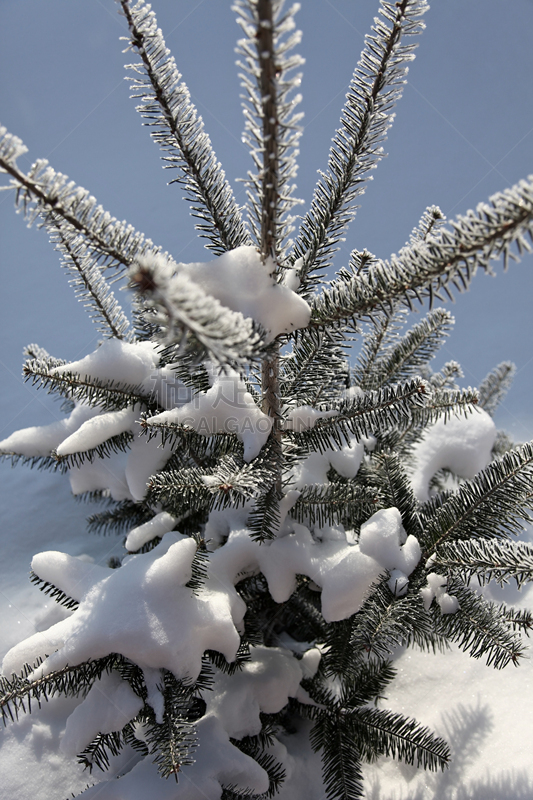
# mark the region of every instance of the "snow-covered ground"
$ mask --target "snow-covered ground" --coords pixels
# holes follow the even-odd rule
[[[449,740],[453,754],[453,765],[443,774],[429,774],[389,760],[366,768],[368,800],[520,800],[533,797],[533,765],[530,754],[533,737],[533,666],[528,658],[517,668],[510,666],[501,672],[454,650],[436,655],[413,651],[397,654],[398,677],[390,688],[386,705],[415,717]],[[29,563],[35,551],[56,549],[106,564],[109,557],[122,551],[121,539],[88,535],[84,530],[84,519],[91,507],[72,500],[66,479],[60,476],[3,465],[0,497],[5,512],[1,535],[3,557],[0,568],[0,604],[1,656],[19,640],[59,620],[62,610],[28,581]],[[57,699],[10,725],[0,736],[0,799],[7,800],[65,800],[95,780],[60,752],[59,745],[65,722],[76,701]],[[291,783],[289,800],[320,800],[312,770]],[[533,587],[519,593],[511,585],[503,590],[489,588],[492,597],[533,609]],[[128,752],[115,765],[117,772],[131,768],[137,758]]]

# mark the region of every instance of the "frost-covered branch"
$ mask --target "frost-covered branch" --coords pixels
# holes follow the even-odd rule
[[[77,296],[89,310],[89,315],[93,318],[100,321],[99,331],[109,336],[128,341],[132,340],[132,334],[128,320],[105,279],[94,255],[89,253],[85,245],[66,236],[60,226],[49,224],[48,227],[52,242],[62,254],[62,264],[72,277],[71,283]]]
[[[131,47],[141,57],[141,62],[126,67],[142,77],[134,78],[132,83],[133,97],[141,99],[138,110],[150,129],[151,136],[162,149],[167,168],[179,170],[179,176],[170,182],[182,184],[191,203],[191,213],[200,220],[196,227],[210,243],[206,246],[217,254],[251,243],[230,186],[212,148],[209,136],[205,133],[203,122],[190,98],[190,94],[165,43],[152,8],[142,0],[134,4],[128,0],[117,0],[128,23]]]
[[[516,366],[511,362],[505,362],[501,363],[488,374],[479,386],[479,405],[486,410],[488,414],[493,414],[507,393],[511,385],[516,372]]]
[[[333,443],[340,446],[348,440],[351,433],[359,439],[373,435],[376,430],[385,431],[391,428],[402,428],[409,425],[414,409],[422,408],[431,401],[426,383],[418,378],[404,384],[390,387],[343,400],[336,409],[317,421],[312,428],[298,432],[285,430],[283,435],[295,440],[300,446],[321,452],[331,447]]]
[[[130,272],[130,284],[144,297],[147,308],[154,314],[150,319],[159,326],[162,344],[177,342],[186,344],[188,334],[192,339],[192,347],[200,350],[199,355],[206,356],[221,364],[231,364],[249,362],[259,354],[263,340],[260,327],[251,319],[222,305],[217,299],[203,290],[200,285],[190,280],[187,275],[176,273],[174,264],[162,255],[145,259],[139,259]]]
[[[312,324],[321,327],[342,324],[369,316],[376,310],[385,309],[399,300],[411,308],[415,299],[420,302],[427,296],[431,306],[435,297],[444,301],[443,291],[451,299],[451,290],[465,291],[478,268],[489,270],[491,261],[503,255],[505,266],[509,258],[516,260],[517,256],[512,250],[513,244],[519,255],[530,250],[533,233],[533,176],[512,187],[491,197],[489,203],[482,203],[466,215],[457,217],[450,230],[445,228],[427,242],[420,241],[402,249],[399,254],[388,261],[380,261],[370,266],[364,274],[350,274],[346,272],[327,289],[323,290],[313,304]]]
[[[449,312],[443,309],[435,309],[403,336],[399,341],[390,343],[386,347],[375,350],[376,342],[380,341],[379,333],[386,330],[388,317],[382,320],[381,330],[377,330],[375,335],[367,337],[371,343],[366,356],[366,363],[361,363],[354,376],[357,383],[363,390],[378,388],[386,383],[401,381],[421,372],[421,368],[426,366],[442,345],[451,328],[453,320]]]
[[[4,127],[0,127],[0,171],[11,175],[11,184],[16,190],[16,203],[30,225],[40,216],[44,225],[60,232],[64,240],[77,252],[82,245],[87,253],[95,257],[95,261],[104,267],[117,269],[129,267],[137,255],[161,252],[153,243],[124,222],[119,222],[101,207],[87,190],[77,186],[64,175],[56,172],[44,159],[36,161],[27,173],[21,172],[16,163],[16,158],[27,150],[22,142],[8,133]]]
[[[525,583],[533,580],[533,547],[524,542],[494,541],[473,540],[475,541],[457,541],[441,545],[431,560],[431,568],[455,574],[468,584],[473,577],[484,583],[494,580],[501,585],[512,579],[516,581],[518,589]]]
[[[380,17],[375,19],[372,35],[367,35],[361,59],[354,73],[340,121],[341,126],[336,132],[329,155],[327,172],[323,173],[317,185],[311,207],[302,222],[294,253],[295,259],[304,258],[301,273],[311,289],[317,280],[310,277],[310,273],[325,266],[347,226],[355,216],[357,197],[363,193],[368,172],[374,168],[383,155],[382,144],[393,119],[391,109],[400,98],[408,70],[406,64],[414,58],[415,44],[409,40],[425,28],[419,18],[429,9],[425,0],[403,0],[394,4],[381,0]],[[404,36],[410,41],[404,43]]]
[[[296,176],[296,146],[301,133],[298,123],[302,115],[294,113],[294,107],[300,100],[299,96],[291,95],[300,82],[300,75],[290,76],[291,72],[303,63],[302,57],[289,53],[302,37],[299,31],[294,32],[294,15],[299,7],[295,4],[282,16],[283,1],[279,0],[237,0],[234,7],[246,38],[239,41],[239,51],[245,60],[238,63],[243,71],[241,75],[246,93],[244,112],[246,121],[244,138],[250,149],[257,173],[248,173],[249,188],[248,193],[251,209],[250,221],[264,259],[271,255],[277,264],[283,263],[286,240],[292,229],[291,209],[297,201],[292,196],[295,187],[290,183]]]

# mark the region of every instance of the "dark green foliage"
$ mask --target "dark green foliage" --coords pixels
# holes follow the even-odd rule
[[[341,330],[323,331],[311,328],[297,333],[292,352],[281,360],[280,384],[283,396],[288,398],[296,405],[310,405],[314,407],[319,403],[328,403],[337,399],[340,390],[346,386],[347,379],[346,348],[346,334]]]
[[[383,385],[407,380],[419,374],[421,370],[433,357],[442,345],[450,330],[453,320],[449,312],[442,309],[434,309],[426,318],[416,325],[398,341],[384,348],[380,346],[382,342],[383,330],[390,319],[385,314],[380,315],[381,326],[377,326],[374,319],[374,329],[368,337],[365,354],[354,374],[355,382],[364,390],[378,389]],[[378,359],[374,356],[381,350],[381,354]]]
[[[271,734],[271,726],[266,715],[262,715],[263,728],[261,733],[257,736],[247,736],[239,740],[231,739],[231,741],[239,750],[255,760],[267,773],[269,778],[269,790],[260,796],[253,793],[243,793],[242,790],[236,792],[234,787],[225,786],[223,791],[221,800],[236,800],[240,797],[248,797],[254,800],[270,798],[274,797],[282,786],[285,776],[285,770],[279,761],[271,754],[266,752],[266,747],[274,740]],[[272,732],[276,731],[274,726]]]
[[[432,609],[436,631],[448,640],[455,642],[473,658],[486,657],[486,664],[500,670],[511,661],[516,665],[524,654],[524,646],[518,634],[513,631],[513,621],[508,619],[502,607],[487,601],[465,588],[458,580],[448,580],[447,592],[459,601],[459,610],[454,613],[442,614],[434,602]]]
[[[343,400],[338,404],[336,416],[318,420],[313,428],[299,433],[287,431],[285,435],[294,440],[297,445],[310,451],[322,452],[330,447],[339,446],[349,441],[349,436],[354,434],[357,438],[370,437],[375,430],[386,431],[393,428],[401,429],[408,426],[413,410],[424,406],[427,400],[427,389],[423,381],[416,379],[405,384],[383,389]]]
[[[377,753],[396,758],[407,763],[433,770],[443,769],[448,765],[451,755],[447,743],[414,720],[388,710],[367,707],[354,709],[350,716],[350,721],[354,738],[363,745],[361,749],[364,760],[373,760]]]
[[[525,583],[533,580],[533,546],[519,542],[484,540],[468,540],[442,544],[437,550],[431,561],[432,568],[441,569],[447,574],[457,574],[467,585],[474,576],[483,584],[487,583],[492,580],[502,585],[514,579],[519,588]]]
[[[442,647],[443,641],[442,635],[435,633],[434,625],[429,615],[424,609],[420,596],[412,588],[405,597],[395,597],[384,581],[373,591],[358,613],[349,619],[351,631],[345,632],[342,628],[337,629],[335,624],[331,625],[327,641],[332,643],[332,650],[339,648],[342,653],[347,647],[361,653],[367,653],[378,658],[387,658],[400,646],[414,644],[425,649],[433,650]],[[335,657],[333,653],[325,655],[325,664],[332,669],[329,665]]]
[[[116,453],[128,451],[135,435],[129,431],[110,437],[101,444],[94,448],[66,455],[58,455],[56,451],[52,451],[52,456],[58,461],[65,464],[68,468],[77,467],[86,462],[92,463],[96,458],[104,459]]]
[[[361,757],[359,748],[349,721],[337,714],[324,714],[318,720],[312,730],[310,736],[311,743],[315,751],[321,751],[323,767],[323,778],[328,798],[332,800],[352,800],[363,797],[363,777],[361,769]]]
[[[177,783],[181,767],[194,762],[193,754],[196,747],[196,739],[194,725],[188,720],[188,714],[192,701],[192,687],[186,686],[169,673],[165,671],[161,689],[164,700],[164,712],[162,722],[158,722],[152,708],[145,705],[141,718],[145,725],[145,733],[147,744],[152,754],[156,753],[154,760],[162,777],[167,778],[173,775]]]
[[[439,507],[428,523],[423,540],[427,559],[441,543],[460,539],[497,537],[506,538],[523,530],[523,521],[531,521],[529,510],[532,504],[533,444],[526,444],[505,454],[501,459],[494,461],[474,479],[466,482]]]
[[[82,764],[91,773],[94,766],[103,771],[108,770],[110,763],[110,757],[114,757],[118,755],[122,749],[125,743],[124,735],[122,731],[116,731],[109,733],[99,733],[87,747],[82,752],[78,754],[78,762]],[[141,752],[147,756],[148,750],[145,746]],[[131,730],[131,726],[128,724],[128,729]]]
[[[173,423],[154,421],[145,418],[141,415],[140,420],[142,429],[147,432],[149,438],[160,436],[162,445],[170,444],[180,461],[185,464],[190,460],[199,466],[206,464],[216,463],[219,458],[229,453],[242,453],[242,446],[233,435],[226,433],[204,435],[187,426]]]
[[[349,527],[357,527],[383,505],[381,497],[374,490],[356,484],[348,483],[332,483],[326,486],[321,485],[305,487],[291,510],[291,516],[299,522],[319,528],[327,524],[334,524],[339,522]]]
[[[314,750],[322,750],[325,780],[330,796],[349,799],[362,796],[360,761],[374,761],[380,755],[392,756],[411,764],[423,765],[427,769],[445,768],[451,755],[447,744],[415,721],[400,714],[370,706],[383,696],[383,691],[394,677],[394,671],[387,661],[370,661],[360,657],[341,673],[336,673],[337,681],[329,686],[318,677],[304,684],[317,705],[300,706],[300,713],[316,722],[310,734]]]
[[[114,507],[91,515],[87,518],[88,530],[93,533],[107,534],[114,531],[116,534],[129,532],[127,531],[146,522],[153,517],[153,513],[147,505],[129,500],[125,500],[115,504]]]
[[[524,633],[528,637],[533,627],[533,615],[530,611],[521,609],[509,609],[503,604],[500,608],[506,620],[510,625],[512,630],[517,630]]]
[[[384,495],[382,503],[384,507],[396,507],[400,511],[403,526],[407,534],[419,538],[422,528],[416,501],[408,478],[398,456],[392,453],[383,453],[376,456],[375,461],[383,476],[381,484]]]
[[[436,297],[441,301],[453,297],[452,291],[462,292],[468,288],[477,268],[489,269],[490,261],[503,255],[505,262],[512,252],[513,243],[519,251],[526,248],[529,232],[529,220],[533,207],[533,199],[527,184],[519,184],[508,191],[492,196],[491,207],[485,206],[454,221],[452,231],[444,228],[429,242],[417,242],[402,249],[398,255],[371,265],[366,273],[346,275],[335,281],[314,300],[312,320],[317,327],[338,326],[351,320],[368,318],[377,311],[394,310],[394,303],[401,302],[411,309],[427,297],[431,308]]]
[[[241,670],[244,664],[248,663],[250,660],[250,652],[249,645],[244,641],[242,641],[234,661],[230,663],[226,661],[225,657],[217,651],[211,650],[206,651],[205,655],[213,666],[222,672],[228,675],[232,675]]]
[[[8,720],[18,719],[19,712],[30,713],[33,700],[40,708],[42,701],[47,701],[52,697],[59,694],[70,696],[78,696],[87,692],[96,679],[100,678],[104,672],[112,669],[121,656],[111,655],[104,658],[78,665],[66,667],[38,678],[31,678],[32,671],[38,668],[40,662],[33,667],[28,665],[20,675],[13,675],[9,678],[0,676],[0,708],[2,715],[2,721],[6,724]]]
[[[268,539],[273,539],[278,531],[280,524],[279,493],[273,484],[268,490],[261,494],[255,502],[254,507],[248,518],[247,522],[250,532],[252,538],[256,541],[262,542]]]
[[[155,411],[158,406],[149,395],[144,393],[141,387],[102,380],[69,372],[64,372],[57,374],[52,372],[55,366],[60,366],[56,359],[44,358],[27,360],[23,367],[23,374],[26,380],[37,386],[45,388],[51,393],[58,394],[62,397],[89,405],[98,406],[104,411],[113,411],[120,410],[130,407],[144,409],[149,408]]]
[[[65,473],[67,469],[66,465],[61,463],[53,456],[24,456],[18,453],[12,452],[2,452],[0,455],[0,460],[9,460],[14,467],[19,464],[33,468],[44,469],[56,472]]]
[[[209,510],[233,507],[240,507],[248,500],[268,490],[272,477],[272,471],[266,458],[262,454],[249,464],[233,456],[227,456],[220,458],[217,465],[211,469],[207,467],[195,467],[158,473],[151,480],[150,487],[153,498],[164,502],[174,516],[180,516],[187,511]]]
[[[191,578],[187,581],[186,586],[192,590],[194,594],[199,594],[205,582],[207,576],[208,562],[209,564],[208,557],[205,547],[202,547],[197,540],[197,549],[191,564]],[[203,539],[201,544],[203,545]]]

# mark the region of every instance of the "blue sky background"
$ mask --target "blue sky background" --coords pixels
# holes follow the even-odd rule
[[[435,203],[451,218],[533,172],[532,42],[533,0],[435,0],[425,19],[427,25],[386,148],[389,155],[377,168],[337,263],[346,263],[351,248],[367,248],[383,258],[401,248],[427,205]],[[37,157],[48,157],[53,166],[90,190],[115,217],[126,219],[181,261],[208,260],[177,186],[167,187],[157,148],[149,138],[130,99],[122,63],[133,58],[122,53],[125,23],[112,0],[0,0],[0,121],[24,140],[30,151],[19,163],[26,167]],[[26,230],[23,220],[13,214],[11,194],[0,194],[0,258],[3,286],[0,404],[2,436],[19,427],[53,420],[59,409],[41,393],[20,384],[21,347],[34,340],[59,357],[73,359],[94,349],[98,339],[93,325],[73,297],[44,231]],[[514,360],[519,369],[515,384],[496,420],[519,442],[533,437],[533,371],[531,299],[533,256],[494,279],[479,274],[470,292],[451,306],[458,324],[435,365],[452,358],[462,363],[466,384],[476,385],[502,359]],[[239,33],[229,2],[218,0],[155,0],[153,5],[167,40],[231,182],[244,175],[251,162],[241,141],[242,121],[234,46]],[[304,35],[300,51],[306,58],[302,88],[305,114],[298,183],[299,196],[309,203],[318,168],[323,168],[351,75],[378,5],[375,0],[304,0],[297,21]],[[236,184],[237,196],[244,203],[242,184]]]

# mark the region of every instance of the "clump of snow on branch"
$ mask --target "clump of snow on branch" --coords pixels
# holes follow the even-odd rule
[[[121,730],[141,709],[143,705],[142,699],[134,693],[128,682],[124,681],[117,673],[105,674],[94,682],[85,698],[69,717],[60,747],[64,753],[73,756],[83,751],[88,744],[100,733],[110,733]]]
[[[126,539],[125,546],[130,552],[139,550],[143,546],[157,537],[162,538],[165,534],[173,529],[177,521],[175,517],[164,511],[158,513],[150,520],[130,530]]]
[[[440,420],[427,429],[422,439],[415,446],[413,452],[415,465],[411,475],[411,482],[414,494],[421,503],[429,500],[429,482],[438,470],[447,468],[463,479],[473,479],[476,474],[487,466],[491,459],[491,453],[497,433],[495,425],[491,417],[483,409],[476,409],[469,417],[453,416],[446,420]]]
[[[176,337],[179,330],[191,332],[215,359],[224,362],[238,361],[242,357],[253,357],[254,351],[260,340],[250,321],[254,320],[265,332],[264,341],[269,342],[280,334],[306,327],[310,318],[310,306],[286,284],[275,282],[275,263],[270,257],[263,263],[256,248],[252,246],[240,246],[209,262],[177,263],[159,254],[140,257],[129,271],[132,282],[156,312],[155,318],[168,338]]]
[[[448,614],[455,613],[459,608],[459,603],[456,597],[448,594],[446,590],[448,581],[447,577],[434,573],[427,574],[427,585],[420,589],[420,594],[427,612],[435,598],[443,614]]]
[[[244,459],[249,462],[256,457],[267,440],[272,427],[272,421],[256,404],[237,372],[227,367],[225,370],[210,370],[211,388],[206,392],[196,394],[192,401],[174,409],[165,411],[148,419],[146,423],[177,423],[191,427],[203,435],[209,435],[217,433],[234,433],[244,446]]]
[[[26,457],[39,457],[48,456],[86,422],[98,414],[98,408],[83,405],[79,405],[65,418],[44,426],[35,426],[18,430],[0,442],[0,452],[7,454],[13,452]]]
[[[365,449],[372,450],[375,445],[375,437],[363,437],[359,439],[353,435],[348,437],[348,442],[340,447],[327,448],[321,453],[313,452],[295,464],[292,470],[292,484],[295,489],[300,489],[305,486],[318,485],[328,485],[327,473],[332,466],[338,474],[347,479],[355,478],[364,457]]]
[[[194,540],[175,532],[167,533],[160,544],[149,553],[126,558],[120,571],[97,566],[58,552],[41,553],[33,558],[32,569],[41,579],[59,587],[80,604],[71,616],[15,646],[5,657],[3,668],[9,675],[46,653],[50,654],[35,673],[41,675],[64,666],[117,652],[143,666],[169,669],[178,678],[196,679],[200,671],[202,654],[208,649],[218,650],[230,661],[234,660],[239,644],[237,629],[244,617],[246,606],[234,587],[245,573],[263,572],[272,596],[277,603],[285,602],[295,589],[297,574],[308,575],[322,590],[322,614],[327,621],[346,619],[359,609],[371,585],[387,570],[399,569],[407,578],[421,555],[414,536],[402,544],[398,509],[388,509],[377,513],[362,527],[360,545],[349,543],[340,525],[337,538],[316,541],[306,526],[292,522],[293,532],[264,546],[252,541],[246,528],[232,530],[225,545],[210,555],[207,581],[197,597],[185,585],[191,578],[191,563],[197,548]]]
[[[251,246],[241,246],[209,262],[185,264],[177,264],[177,273],[186,275],[206,292],[216,298],[225,306],[259,322],[268,333],[267,342],[282,333],[289,333],[296,329],[305,328],[310,320],[310,309],[305,300],[293,291],[287,283],[277,283],[273,277],[276,268],[272,258],[268,257],[263,265],[257,249]]]
[[[116,570],[85,563],[64,554],[53,552],[39,554],[33,559],[32,568],[40,578],[60,587],[81,604],[71,616],[52,626],[48,631],[37,633],[11,650],[4,659],[3,669],[8,674],[18,671],[27,663],[34,663],[39,655],[50,653],[35,673],[39,675],[73,664],[118,652],[141,666],[169,669],[178,678],[196,679],[200,671],[203,653],[208,649],[218,650],[230,661],[234,659],[240,640],[231,617],[227,591],[222,587],[196,597],[185,585],[191,578],[191,564],[196,551],[194,539],[170,533],[149,554],[128,557],[120,569]]]
[[[172,780],[162,781],[152,758],[148,756],[137,763],[129,773],[117,780],[104,781],[84,791],[84,800],[125,800],[145,800],[149,797],[156,797],[160,800],[195,800],[201,799],[216,800],[221,797],[222,785],[232,785],[242,792],[251,791],[255,794],[261,795],[268,791],[269,785],[268,775],[258,763],[231,743],[229,736],[218,719],[212,715],[205,715],[196,724],[198,752],[209,753],[209,758],[200,759],[180,772],[179,786]]]

